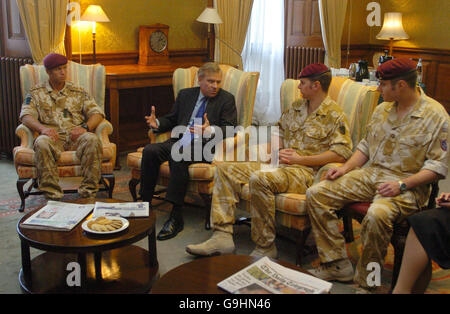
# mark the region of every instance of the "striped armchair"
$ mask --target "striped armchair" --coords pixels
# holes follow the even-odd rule
[[[25,199],[30,195],[42,194],[40,191],[31,191],[36,185],[36,169],[34,161],[34,156],[33,143],[38,134],[34,133],[24,125],[20,124],[16,130],[17,137],[20,137],[21,145],[14,148],[13,153],[15,165],[18,176],[17,187],[21,200],[21,206],[19,211],[23,211],[25,207]],[[93,65],[83,65],[70,61],[67,63],[67,79],[76,85],[84,88],[95,100],[100,107],[104,108],[105,92],[105,67],[99,64]],[[113,171],[116,158],[116,144],[109,142],[109,136],[112,132],[112,126],[107,120],[103,120],[99,125],[95,131],[96,135],[101,139],[103,146],[103,158],[101,172],[102,173],[101,182],[109,193],[109,197],[112,197],[115,182]],[[48,80],[48,76],[43,65],[28,65],[20,67],[20,77],[22,100],[32,87]],[[81,170],[80,161],[76,156],[75,151],[64,151],[58,161],[58,169],[60,177],[76,177],[81,176]],[[26,192],[23,187],[30,179],[34,180]],[[64,193],[70,193],[77,192],[77,190],[65,190]]]
[[[259,72],[244,72],[228,65],[219,65],[223,73],[222,84],[222,88],[235,96],[237,111],[237,117],[238,125],[246,127],[251,124],[254,106],[256,90],[259,78]],[[215,169],[214,162],[212,164],[204,163],[197,163],[193,164],[189,167],[190,181],[188,185],[188,192],[199,194],[205,202],[206,215],[205,222],[205,228],[209,230],[210,218],[210,207]],[[181,89],[198,86],[197,67],[192,67],[188,68],[180,68],[175,70],[173,76],[173,88],[175,99]],[[127,155],[127,164],[131,171],[131,179],[129,183],[130,192],[135,202],[138,198],[136,188],[140,181],[141,171],[141,163],[143,146],[136,151]],[[157,186],[164,188],[168,186],[170,175],[169,164],[166,162],[161,165]],[[157,143],[167,140],[170,136],[170,132],[156,135],[149,131],[150,142]],[[227,139],[233,141],[236,139]]]
[[[329,92],[329,96],[340,105],[341,105],[348,119],[354,149],[365,134],[365,127],[370,118],[373,111],[378,103],[380,94],[372,87],[368,87],[346,78],[338,77],[333,77]],[[287,231],[288,235],[293,235],[297,243],[296,264],[300,264],[306,239],[310,232],[310,224],[305,207],[306,195],[293,193],[281,193],[276,195],[275,201],[276,211],[275,219],[280,232]],[[300,91],[298,90],[299,80],[287,79],[282,84],[280,94],[282,113],[290,107],[294,100],[301,97]],[[241,201],[240,207],[249,211],[249,204],[250,196],[248,184],[243,187],[240,197]],[[321,168],[315,178],[315,183],[319,182],[329,168],[337,164],[330,164]]]

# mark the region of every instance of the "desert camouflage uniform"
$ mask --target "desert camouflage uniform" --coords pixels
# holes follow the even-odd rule
[[[368,287],[366,279],[371,270],[366,270],[368,263],[377,262],[380,266],[384,265],[384,260],[393,230],[393,224],[425,207],[430,194],[429,186],[423,185],[405,192],[395,197],[384,197],[377,193],[376,187],[385,182],[404,179],[424,169],[430,170],[445,177],[447,173],[448,163],[447,142],[449,117],[447,113],[439,103],[428,97],[421,91],[420,99],[411,112],[401,120],[397,120],[396,103],[386,102],[379,105],[373,114],[366,136],[356,148],[370,159],[363,168],[354,170],[334,181],[323,181],[307,190],[307,208],[319,254],[322,263],[332,262],[347,257],[344,239],[338,230],[339,221],[335,212],[346,204],[354,202],[372,202],[367,214],[362,222],[361,239],[363,250],[356,269],[355,280],[361,287]]]
[[[277,169],[269,171],[260,170],[260,164],[256,162],[225,162],[217,164],[214,185],[212,202],[211,221],[214,228],[229,233],[233,233],[234,212],[243,186],[248,183],[251,197],[250,208],[252,219],[252,239],[259,247],[269,247],[275,239],[275,193],[293,192],[298,193],[305,193],[307,188],[312,185],[316,173],[319,167],[314,168],[298,165],[281,165]],[[296,149],[300,156],[316,155],[330,150],[347,159],[351,156],[352,147],[347,120],[341,109],[331,98],[327,97],[316,111],[308,116],[306,100],[299,100],[293,103],[292,107],[283,114],[278,124],[284,147]]]
[[[60,91],[55,91],[47,82],[29,90],[31,94],[27,95],[21,110],[20,119],[27,115],[31,115],[46,127],[54,129],[58,132],[59,140],[55,142],[45,135],[38,136],[34,142],[35,158],[39,187],[49,198],[59,199],[64,195],[58,183],[59,179],[57,165],[57,161],[64,150],[76,150],[76,157],[80,159],[83,179],[78,191],[82,197],[93,197],[98,190],[97,185],[100,179],[101,171],[102,145],[100,139],[93,133],[87,132],[83,134],[73,143],[70,138],[70,133],[73,128],[85,122],[94,114],[100,114],[104,116],[103,110],[96,104],[94,99],[90,96],[82,88],[74,86],[71,82],[66,82],[64,88]]]

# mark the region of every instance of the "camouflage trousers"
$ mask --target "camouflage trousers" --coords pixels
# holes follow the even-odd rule
[[[333,181],[325,180],[307,189],[307,209],[321,262],[325,263],[347,258],[344,238],[339,231],[339,220],[335,212],[345,205],[354,202],[372,202],[362,222],[362,227],[360,237],[363,249],[356,268],[354,281],[363,287],[367,287],[367,277],[372,270],[367,270],[368,263],[375,262],[382,268],[393,231],[393,224],[416,212],[426,205],[429,195],[429,188],[425,186],[410,190],[395,197],[384,197],[377,193],[376,188],[382,183],[389,181],[397,181],[401,179],[397,175],[385,170],[369,167],[352,171],[347,174]]]
[[[85,132],[74,142],[55,141],[45,135],[41,135],[34,141],[35,161],[39,188],[47,198],[54,199],[61,199],[63,195],[63,191],[59,184],[59,176],[57,164],[62,152],[66,150],[75,150],[76,157],[80,160],[82,181],[78,191],[81,197],[86,198],[95,197],[101,175],[102,144],[100,140],[94,133]]]
[[[217,163],[213,191],[211,213],[211,224],[215,230],[233,233],[233,224],[235,220],[235,213],[236,205],[239,201],[239,197],[245,184],[249,184],[250,199],[251,231],[252,240],[260,247],[269,247],[274,241],[276,236],[275,223],[275,193],[305,193],[306,189],[313,183],[313,172],[310,168],[298,166],[287,166],[268,171],[260,170],[261,166],[258,162],[224,162],[222,163]]]

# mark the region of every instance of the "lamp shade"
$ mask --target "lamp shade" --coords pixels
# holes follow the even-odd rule
[[[402,13],[394,12],[385,13],[383,26],[381,30],[377,36],[376,34],[376,38],[380,40],[391,40],[389,39],[398,40],[404,40],[409,38],[408,34],[404,31],[402,23]]]
[[[215,8],[205,8],[205,9],[197,19],[197,21],[205,23],[216,24],[222,24],[223,22]]]
[[[109,18],[108,17],[103,10],[100,5],[89,5],[88,7],[80,19],[81,21],[102,22],[110,22]]]

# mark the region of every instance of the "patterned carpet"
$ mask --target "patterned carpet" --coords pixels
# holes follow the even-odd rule
[[[443,270],[434,262],[432,266],[433,270],[432,280],[426,292],[428,294],[450,294],[450,270]],[[116,177],[116,182],[114,192],[114,198],[130,201],[132,200],[128,188],[129,172],[124,169],[115,173]],[[0,218],[8,216],[19,215],[17,210],[20,206],[20,200],[17,195],[10,195],[11,197],[0,201]],[[359,240],[360,228],[359,222],[353,221],[353,225],[355,241],[347,245],[347,252],[353,264],[356,264],[362,248]],[[390,246],[386,257],[383,274],[383,282],[389,282],[392,275],[393,263],[393,248]],[[44,196],[30,196],[26,201],[26,207],[25,212],[28,212],[46,203]],[[66,194],[62,200],[70,200],[78,198],[78,194]],[[107,198],[107,192],[99,192],[96,198]],[[319,262],[318,257],[311,262],[312,267],[318,266]],[[166,211],[163,206],[159,206],[157,212]],[[388,291],[388,287],[383,287],[383,290]],[[196,202],[196,199],[190,200]]]

